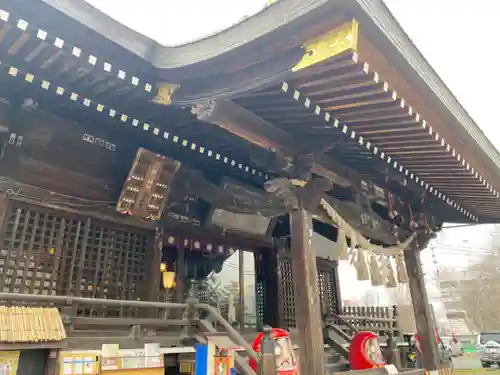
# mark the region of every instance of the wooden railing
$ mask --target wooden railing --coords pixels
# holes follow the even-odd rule
[[[400,336],[400,331],[398,325],[398,318],[397,320],[398,312],[396,306],[388,307],[390,306],[343,306],[343,312],[340,316],[344,321],[350,323],[350,325],[358,330],[365,330],[372,331],[380,335],[385,335],[390,332],[392,332],[393,336]]]
[[[342,314],[332,313],[328,315],[324,316],[324,330],[323,334],[325,343],[331,347],[344,358],[348,358],[348,346],[350,345],[352,336],[358,332],[364,330],[371,331],[377,334],[381,343],[385,347],[384,350],[389,353],[392,350],[397,349],[394,338],[401,335],[398,325],[396,305],[392,307],[382,306],[344,306]]]
[[[104,338],[105,343],[113,342],[115,343],[135,341],[142,339],[151,342],[161,341],[161,331],[173,328],[182,329],[184,337],[193,343],[203,341],[203,335],[206,331],[207,323],[198,319],[202,314],[210,317],[216,323],[218,328],[223,330],[232,341],[246,352],[247,356],[253,358],[259,363],[260,359],[250,345],[220,314],[217,309],[207,304],[199,303],[197,299],[191,298],[184,303],[168,303],[144,301],[98,299],[68,296],[55,296],[13,293],[0,293],[0,304],[6,305],[41,306],[57,307],[60,311],[68,336],[82,341],[84,335],[89,341],[98,342],[104,331],[113,331],[116,327],[123,334]],[[87,315],[97,308],[136,309],[145,318],[119,317],[97,317]],[[241,370],[248,375],[255,375],[254,371],[248,366],[248,360],[236,354],[236,363]],[[171,319],[165,319],[161,317],[166,315],[180,316],[183,318]],[[156,330],[154,335],[148,334],[148,330]],[[127,335],[123,335],[124,329],[129,331]]]

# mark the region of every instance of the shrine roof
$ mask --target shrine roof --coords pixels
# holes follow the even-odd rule
[[[110,116],[128,110],[126,120],[138,119],[152,131],[157,128],[141,118],[147,112],[152,122],[165,115],[166,107],[152,104],[158,85],[165,82],[174,87],[171,104],[189,106],[209,99],[230,98],[267,121],[299,138],[330,137],[339,145],[328,153],[371,178],[381,178],[371,172],[380,169],[380,162],[410,183],[438,198],[457,211],[467,221],[500,222],[500,155],[413,44],[381,0],[280,0],[236,25],[209,37],[177,47],[165,47],[117,22],[86,3],[67,0],[43,0],[31,2],[28,7],[22,0],[12,0],[1,6],[2,36],[0,48],[6,66],[41,77],[41,82],[50,82],[93,102],[105,104]],[[360,25],[356,44],[317,64],[297,69],[305,54],[304,46],[334,29],[342,28],[354,18]],[[353,140],[355,145],[343,145],[342,135]],[[301,129],[292,124],[305,120]],[[98,103],[97,111],[104,111]]]

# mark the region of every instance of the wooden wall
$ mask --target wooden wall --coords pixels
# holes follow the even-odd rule
[[[118,138],[116,132],[111,132],[107,129],[99,129],[98,124],[81,124],[68,121],[42,111],[13,110],[5,104],[0,103],[0,125],[10,128],[10,139],[15,144],[7,144],[0,158],[0,174],[23,183],[37,186],[49,190],[94,200],[113,201],[117,199],[130,167],[137,148],[124,137]]]

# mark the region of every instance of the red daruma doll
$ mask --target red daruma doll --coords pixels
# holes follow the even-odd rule
[[[361,370],[384,367],[386,364],[381,351],[377,335],[372,332],[366,331],[361,331],[354,335],[350,346],[349,357],[349,362],[352,370]]]
[[[296,356],[295,356],[289,334],[286,330],[278,328],[272,328],[272,337],[274,341],[276,365],[277,373],[281,375],[294,375],[298,374],[298,366]],[[260,333],[253,342],[252,346],[254,351],[258,354],[261,352],[262,342],[265,333]],[[257,363],[252,357],[249,361],[249,365],[258,375]]]

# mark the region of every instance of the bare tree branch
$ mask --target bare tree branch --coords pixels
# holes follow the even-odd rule
[[[452,298],[456,300],[457,306],[464,310],[471,321],[482,331],[492,330],[496,331],[500,330],[500,257],[489,255],[482,259],[482,261],[474,265],[469,266],[468,270],[463,272],[463,276],[456,279],[456,285],[452,291]]]

